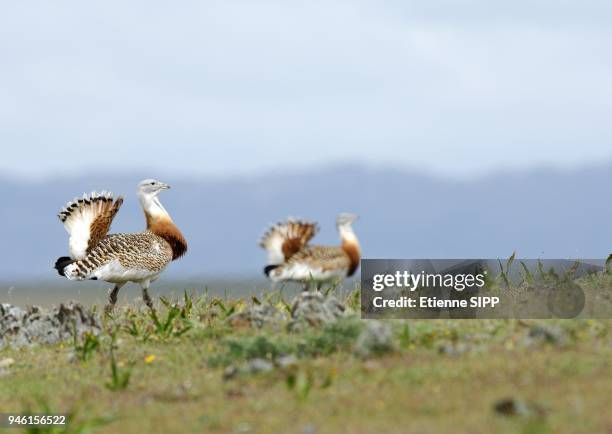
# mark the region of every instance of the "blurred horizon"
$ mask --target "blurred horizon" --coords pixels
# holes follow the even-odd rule
[[[336,170],[349,170],[354,169],[372,172],[390,171],[442,181],[471,182],[486,181],[487,179],[506,175],[513,176],[529,176],[535,173],[565,173],[569,174],[594,168],[598,169],[612,167],[612,157],[604,158],[595,161],[570,164],[560,164],[552,162],[546,162],[516,167],[494,167],[488,170],[477,171],[470,173],[441,173],[427,168],[408,166],[392,162],[386,163],[374,163],[366,161],[352,160],[337,162],[330,161],[318,166],[293,167],[283,166],[275,166],[240,172],[213,173],[200,172],[178,171],[180,179],[196,182],[223,182],[233,180],[245,182],[278,176],[298,176],[319,171],[324,172]],[[66,180],[74,179],[79,180],[90,178],[98,180],[117,177],[133,179],[134,188],[140,180],[148,178],[164,179],[177,178],[176,171],[135,166],[131,168],[113,169],[94,168],[90,169],[77,169],[67,172],[53,172],[30,175],[7,172],[0,174],[0,182],[15,183],[29,185],[51,182],[57,179]]]
[[[84,192],[110,190],[125,197],[125,202],[110,232],[134,232],[144,229],[144,219],[134,192],[139,179],[155,176],[172,185],[160,198],[188,239],[190,248],[186,257],[172,264],[164,274],[168,281],[203,277],[241,279],[260,277],[266,256],[256,243],[270,224],[291,216],[317,221],[322,229],[312,243],[335,244],[339,241],[334,222],[338,213],[348,211],[361,216],[354,226],[366,258],[484,258],[507,257],[515,251],[522,258],[605,258],[611,252],[605,230],[612,215],[612,201],[608,200],[612,176],[612,162],[568,170],[547,168],[517,171],[503,171],[472,179],[448,179],[404,170],[376,168],[359,165],[332,166],[302,171],[280,171],[250,177],[194,178],[178,173],[162,177],[148,172],[93,172],[83,176],[72,175],[40,181],[22,181],[0,176],[0,192],[5,206],[0,211],[0,236],[9,248],[0,253],[0,281],[14,279],[59,279],[51,267],[55,259],[67,252],[67,235],[56,215],[63,204]]]

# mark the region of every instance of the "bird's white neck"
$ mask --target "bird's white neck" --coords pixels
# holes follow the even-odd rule
[[[153,195],[139,194],[139,200],[142,207],[147,217],[153,220],[167,219],[171,221],[171,217],[161,203],[157,195]]]
[[[347,276],[352,276],[359,266],[361,255],[360,245],[356,235],[353,230],[351,224],[343,224],[338,226],[338,229],[342,243],[341,247],[350,260],[350,264],[347,272]]]
[[[147,230],[164,239],[169,244],[172,251],[172,259],[175,260],[184,254],[187,249],[187,243],[181,232],[172,220],[169,214],[163,206],[155,194],[139,194],[138,196],[146,218]]]
[[[349,224],[343,224],[338,227],[340,238],[343,243],[353,243],[358,244],[358,241],[355,233],[353,230],[352,226]]]

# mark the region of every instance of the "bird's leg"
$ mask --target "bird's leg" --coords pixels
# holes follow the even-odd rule
[[[143,287],[142,292],[143,299],[146,305],[152,310],[154,310],[153,303],[153,302],[148,292],[148,288],[144,288]]]
[[[125,283],[117,283],[114,287],[109,289],[108,292],[108,303],[105,307],[105,312],[108,316],[112,312],[116,303],[118,295],[118,293],[120,289],[124,284]]]
[[[150,281],[146,279],[146,281],[141,282],[142,292],[142,296],[143,300],[150,310],[154,311],[153,301],[152,300],[148,292],[148,289],[150,285]]]

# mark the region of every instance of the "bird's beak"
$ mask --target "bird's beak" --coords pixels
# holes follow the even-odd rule
[[[165,190],[170,189],[171,187],[170,185],[163,183],[160,184],[160,189]]]

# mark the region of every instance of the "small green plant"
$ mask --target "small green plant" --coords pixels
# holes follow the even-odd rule
[[[123,323],[122,330],[128,333],[132,337],[141,339],[144,342],[148,341],[151,335],[152,331],[151,327],[148,327],[148,323],[146,323],[141,315],[137,312],[131,309],[127,309],[125,317],[126,317],[126,323]]]
[[[543,264],[541,260],[538,260],[537,264],[538,276],[540,281],[547,283],[559,283],[561,280],[560,276],[556,272],[552,266],[546,271]],[[573,267],[567,270],[573,274]],[[579,264],[577,263],[573,265]]]
[[[171,305],[167,303],[167,307],[166,318],[162,320],[159,319],[155,310],[151,310],[149,314],[155,326],[155,333],[162,338],[179,337],[189,331],[192,327],[184,312],[175,304]],[[166,304],[163,300],[162,298],[162,303]]]
[[[280,298],[280,302],[287,313],[291,314],[292,310],[292,308],[290,304],[282,297]]]
[[[546,281],[547,277],[545,272],[544,270],[544,266],[541,260],[538,259],[537,264],[537,268],[539,276],[542,281]]]
[[[510,289],[512,285],[509,276],[510,271],[516,257],[516,252],[513,252],[513,253],[507,261],[506,264],[505,270],[504,271],[504,266],[502,265],[501,260],[498,259],[498,261],[500,269],[500,277],[503,281],[508,289]]]
[[[433,348],[435,341],[435,332],[428,332],[420,335],[419,342],[419,344],[426,348],[430,349]]]
[[[399,336],[399,341],[400,347],[405,349],[410,347],[411,343],[411,334],[410,325],[407,323],[405,323],[402,328],[402,330]]]
[[[301,369],[296,372],[292,372],[288,374],[286,380],[286,384],[288,389],[294,391],[296,396],[299,400],[303,401],[307,399],[314,383],[313,376],[310,371],[306,372],[307,371]]]
[[[429,349],[433,348],[438,336],[438,332],[431,324],[425,323],[421,323],[415,326],[414,334],[414,338],[413,342],[419,346],[425,348]]]
[[[516,256],[516,250],[510,257],[507,262],[506,266],[506,270],[509,272],[510,271],[513,264],[515,260]]]
[[[356,284],[354,289],[348,293],[346,297],[345,304],[349,307],[357,311],[359,311],[361,307],[361,291],[359,285],[360,284]]]
[[[114,331],[111,335],[111,339],[109,351],[109,355],[111,372],[111,379],[105,384],[108,389],[113,391],[122,390],[126,389],[129,383],[131,375],[132,369],[132,365],[127,368],[123,369],[119,367],[115,358],[114,352],[114,348],[116,339],[116,335]]]
[[[610,254],[607,259],[605,263],[605,274],[612,275],[612,254]]]
[[[550,267],[547,273],[548,279],[548,280],[552,282],[557,283],[561,280],[560,276],[557,274],[553,267]]]
[[[566,282],[573,280],[577,271],[580,266],[580,262],[579,261],[575,261],[569,269],[565,271],[564,275],[562,280]]]
[[[191,315],[193,308],[193,297],[194,297],[193,293],[189,295],[185,289],[183,296],[183,298],[184,304],[181,313],[182,318],[187,318]]]
[[[234,303],[230,306],[228,307],[227,308],[225,304],[221,299],[217,298],[211,302],[211,307],[213,306],[217,306],[221,309],[222,313],[221,318],[225,319],[232,315],[236,310],[237,304],[238,306],[239,301]]]
[[[82,336],[82,342],[80,342],[78,334],[76,327],[76,323],[77,322],[73,321],[73,346],[74,354],[82,363],[90,359],[96,349],[98,349],[100,345],[99,338],[91,332],[85,332]]]
[[[525,283],[529,284],[533,284],[534,282],[534,276],[523,261],[520,261],[520,263],[524,273],[523,278]]]
[[[135,318],[131,318],[130,320],[129,318],[129,323],[126,325],[124,327],[127,333],[134,337],[138,337],[141,335],[141,331],[138,322]]]
[[[326,288],[323,292],[324,296],[327,297],[335,291],[338,287],[340,283],[340,282],[336,280]]]

